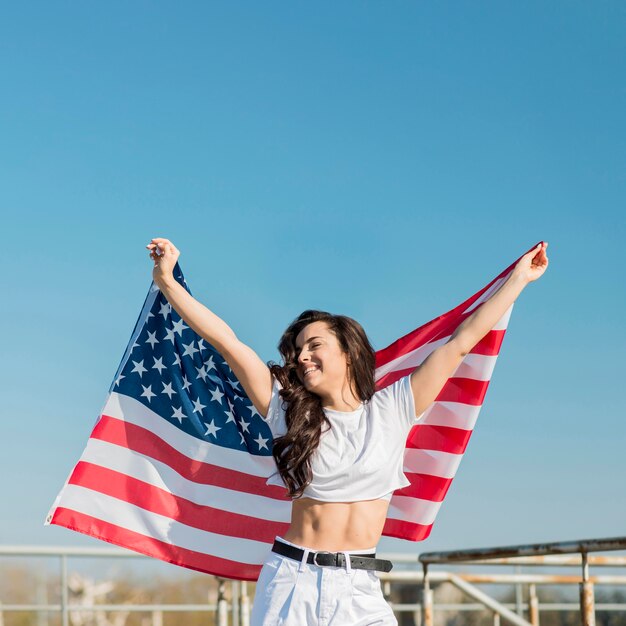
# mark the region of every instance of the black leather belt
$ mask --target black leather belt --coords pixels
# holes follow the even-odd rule
[[[375,553],[371,554],[357,554],[349,555],[351,568],[371,570],[386,572],[390,572],[393,566],[392,561],[375,558]],[[307,558],[307,563],[322,566],[345,567],[346,563],[345,555],[342,552],[310,551]],[[275,539],[272,549],[272,551],[297,561],[301,561],[305,551]]]

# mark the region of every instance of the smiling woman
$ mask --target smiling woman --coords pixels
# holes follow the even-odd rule
[[[268,481],[285,486],[292,500],[291,523],[284,537],[277,537],[265,560],[257,583],[251,619],[251,626],[298,626],[323,622],[331,626],[398,623],[384,597],[375,571],[389,571],[392,563],[376,558],[376,547],[382,533],[392,492],[409,484],[403,470],[403,451],[408,433],[419,420],[466,355],[494,326],[528,283],[540,277],[548,266],[545,242],[522,257],[502,285],[456,328],[446,342],[433,350],[420,366],[387,387],[375,391],[375,353],[361,325],[349,317],[308,309],[291,323],[278,343],[283,364],[264,363],[251,348],[242,343],[227,324],[189,294],[171,275],[180,252],[166,239],[157,238],[147,245],[154,263],[153,280],[183,320],[222,354],[254,405],[267,422],[273,434],[273,455],[278,470]]]
[[[288,405],[285,416],[288,431],[274,440],[273,454],[279,471],[289,489],[290,498],[300,497],[312,479],[311,458],[320,445],[323,424],[330,426],[327,411],[350,412],[369,401],[374,394],[375,352],[360,324],[349,317],[314,310],[306,310],[285,331],[278,346],[285,365],[269,364],[273,376],[281,386],[280,396]]]

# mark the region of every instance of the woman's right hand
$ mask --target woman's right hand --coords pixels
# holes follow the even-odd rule
[[[168,281],[173,279],[173,270],[180,255],[178,250],[168,239],[160,238],[153,238],[147,246],[150,258],[154,261],[154,265],[152,274],[154,283],[158,286]]]

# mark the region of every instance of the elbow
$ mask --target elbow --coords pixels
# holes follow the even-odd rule
[[[451,348],[461,360],[463,358],[469,353],[473,346],[474,345],[469,345],[469,342],[463,340],[462,336],[453,337],[448,342],[451,346]]]

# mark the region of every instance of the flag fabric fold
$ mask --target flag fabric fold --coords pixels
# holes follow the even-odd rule
[[[275,536],[283,534],[289,526],[291,506],[284,487],[266,483],[275,470],[270,429],[247,396],[227,363],[212,346],[187,326],[153,283],[150,289],[87,445],[47,515],[45,525],[56,524],[180,566],[232,579],[255,580]],[[411,484],[393,494],[382,534],[417,542],[427,537],[464,454],[486,394],[512,309],[512,305],[490,332],[470,351],[408,436],[404,456],[404,471]],[[512,272],[517,260],[482,289],[450,311],[425,324],[376,353],[376,388],[382,389],[418,367],[432,351],[447,341],[459,324],[492,295]],[[190,292],[178,263],[174,270],[175,279]]]

